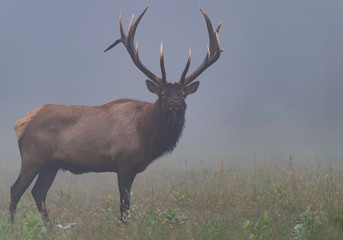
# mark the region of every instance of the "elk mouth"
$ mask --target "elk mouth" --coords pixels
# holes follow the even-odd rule
[[[168,111],[175,112],[179,110],[179,106],[170,106],[169,109],[170,110]]]

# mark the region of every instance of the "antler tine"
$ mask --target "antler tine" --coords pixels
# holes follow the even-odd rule
[[[131,18],[130,23],[128,28],[127,39],[130,39],[132,25],[134,20],[134,13]],[[133,35],[133,37],[135,33],[134,31]]]
[[[179,83],[182,85],[184,84],[185,78],[189,68],[191,61],[191,50],[190,48],[188,58],[185,69],[184,70],[180,79]]]
[[[120,14],[120,28],[121,38],[116,40],[116,41],[107,48],[104,52],[105,52],[111,49],[117,45],[118,43],[122,42],[127,50],[130,56],[137,68],[141,70],[147,77],[157,84],[157,85],[162,86],[163,82],[161,78],[154,74],[148,69],[146,68],[140,60],[138,54],[138,44],[134,47],[134,38],[137,27],[141,19],[144,15],[148,8],[148,6],[147,6],[134,22],[134,15],[132,16],[128,30],[127,37],[125,34],[122,23],[122,14]]]
[[[160,51],[160,64],[162,76],[162,82],[164,85],[167,81],[166,80],[166,75],[164,63],[163,48],[163,42],[161,42]]]
[[[120,22],[119,20],[120,28],[121,38],[124,38],[125,37],[125,33],[123,28],[122,19],[122,13],[120,13]]]
[[[137,27],[140,21],[144,15],[148,8],[148,5],[139,16],[133,24],[134,14],[132,17],[128,30],[128,36],[127,34],[128,44],[130,44],[132,46],[134,46],[134,38]]]
[[[120,31],[121,37],[122,38],[118,39],[105,50],[103,51],[106,52],[114,47],[119,43],[122,42],[124,43],[123,40],[126,39],[125,33],[123,29],[122,20],[122,13],[120,13],[119,23],[120,27]]]
[[[222,20],[221,20],[216,30],[217,33],[219,33],[220,28],[223,22]]]
[[[192,82],[195,79],[205,70],[210,66],[216,61],[217,61],[220,56],[220,54],[223,50],[220,48],[220,44],[218,35],[220,28],[222,24],[222,20],[219,24],[215,32],[213,30],[212,24],[209,18],[203,9],[199,6],[199,8],[203,15],[204,16],[208,31],[209,37],[209,44],[207,47],[207,53],[205,58],[200,66],[190,75],[183,81],[185,86]]]
[[[139,61],[138,50],[138,42],[136,43],[135,52],[135,62]]]

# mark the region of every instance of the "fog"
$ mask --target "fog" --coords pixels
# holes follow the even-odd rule
[[[78,105],[99,105],[121,98],[132,98],[152,102],[156,101],[156,96],[150,93],[145,86],[145,77],[133,64],[123,45],[119,45],[107,52],[103,52],[119,35],[119,14],[123,12],[123,23],[126,30],[133,13],[138,16],[145,7],[150,5],[138,28],[135,39],[139,44],[140,59],[153,72],[160,76],[159,61],[159,48],[162,40],[164,45],[165,60],[168,82],[178,81],[186,62],[189,48],[193,49],[190,72],[200,65],[205,56],[208,39],[206,26],[198,5],[206,11],[215,28],[221,19],[223,24],[219,34],[221,45],[224,50],[219,60],[199,77],[200,86],[198,91],[187,98],[186,126],[182,138],[170,159],[200,159],[207,161],[223,158],[235,159],[239,161],[252,160],[254,150],[257,156],[272,161],[286,161],[292,152],[297,158],[315,159],[319,161],[343,161],[343,2],[339,0],[298,0],[276,1],[272,0],[164,1],[18,1],[2,0],[0,7],[0,161],[10,161],[19,164],[20,160],[13,124],[30,111],[46,103]]]

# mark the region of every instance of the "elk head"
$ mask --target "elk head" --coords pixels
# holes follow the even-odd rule
[[[166,80],[166,76],[163,53],[163,43],[161,43],[160,52],[160,64],[162,77],[157,76],[144,66],[142,62],[140,61],[138,51],[138,42],[134,48],[134,37],[138,24],[148,8],[147,6],[134,23],[134,15],[132,16],[127,35],[124,32],[122,22],[122,14],[120,14],[120,28],[121,38],[117,40],[107,48],[104,52],[108,51],[119,43],[123,43],[134,63],[148,78],[146,81],[146,85],[150,92],[155,93],[159,98],[159,102],[162,108],[169,112],[173,117],[175,119],[176,114],[180,111],[184,113],[186,105],[184,101],[187,96],[197,91],[199,85],[199,81],[193,82],[201,73],[215,62],[220,57],[220,53],[223,51],[220,47],[218,33],[222,23],[222,20],[219,24],[215,32],[214,31],[210,20],[205,12],[199,7],[205,19],[208,31],[210,44],[207,47],[207,54],[201,65],[191,74],[187,78],[187,74],[191,60],[191,49],[189,52],[188,61],[179,81],[174,83],[170,83]]]

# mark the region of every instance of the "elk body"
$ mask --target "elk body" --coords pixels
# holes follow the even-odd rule
[[[11,188],[11,196],[9,208],[11,221],[13,221],[17,205],[21,197],[37,175],[39,175],[32,189],[32,194],[38,209],[44,219],[48,220],[48,215],[45,204],[47,193],[59,169],[67,170],[75,174],[91,172],[117,172],[120,197],[120,209],[121,219],[130,206],[130,191],[135,176],[146,169],[151,162],[174,149],[181,135],[184,126],[186,105],[185,98],[197,90],[200,82],[193,80],[218,59],[221,52],[218,35],[220,24],[215,32],[206,13],[200,8],[203,14],[207,25],[210,41],[204,61],[193,73],[186,77],[191,60],[190,53],[179,83],[167,83],[163,57],[163,48],[161,43],[160,61],[162,77],[159,77],[148,70],[141,62],[138,55],[138,47],[133,45],[136,28],[147,9],[147,7],[134,23],[132,18],[127,35],[123,32],[122,19],[120,14],[120,26],[121,38],[115,41],[106,51],[120,43],[124,44],[135,65],[150,79],[145,81],[149,91],[157,95],[158,99],[154,104],[130,99],[122,99],[99,106],[50,105],[44,105],[31,112],[24,118],[16,122],[14,127],[17,137],[22,161],[20,175]]]

